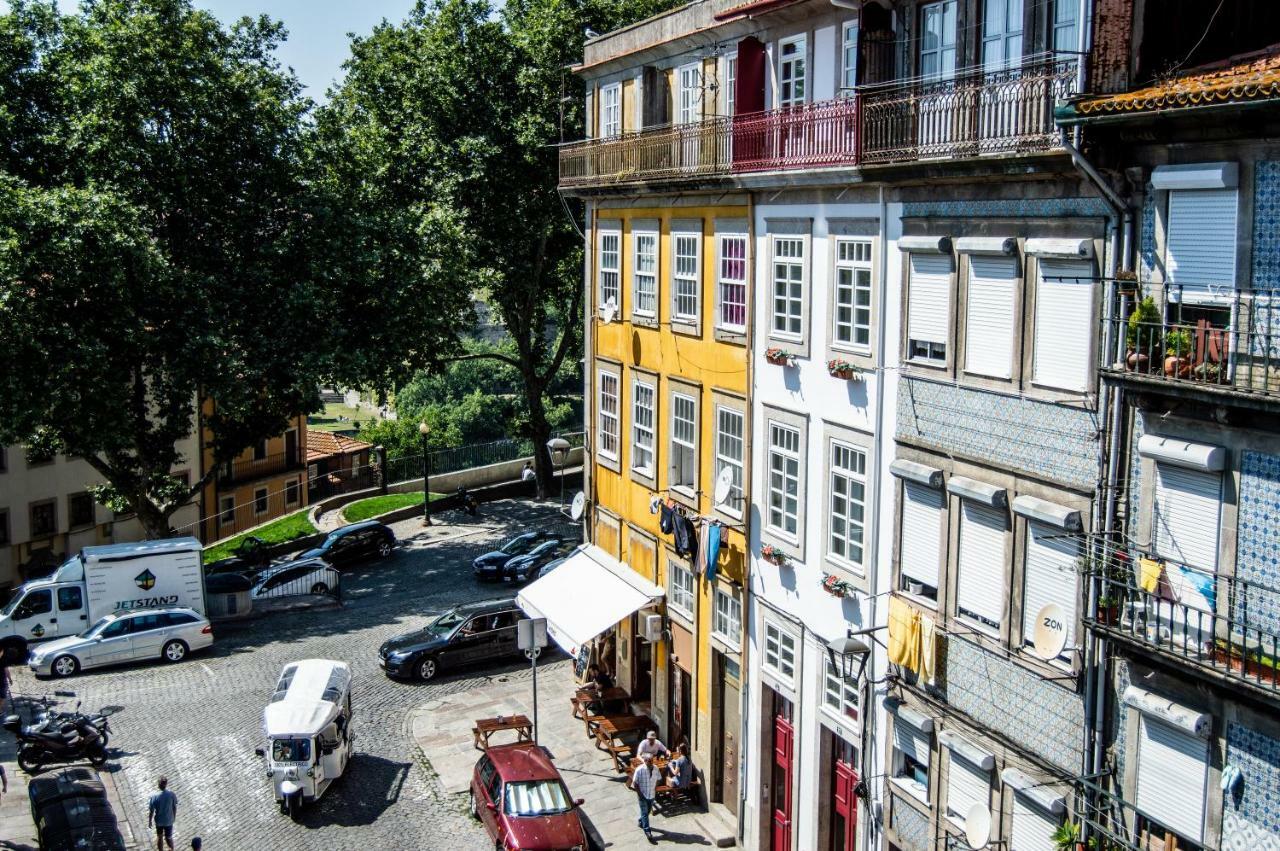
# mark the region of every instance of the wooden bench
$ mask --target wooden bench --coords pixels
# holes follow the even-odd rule
[[[698,792],[701,786],[700,780],[695,776],[687,786],[679,787],[671,786],[665,780],[655,788],[655,796],[671,800],[683,798],[691,803],[697,803],[699,799]]]
[[[616,773],[626,774],[630,763],[634,756],[634,750],[632,745],[628,743],[617,742],[609,744],[608,749],[614,761]]]
[[[494,733],[511,730],[517,732],[517,741],[532,741],[532,724],[528,717],[523,715],[516,715],[497,718],[478,719],[472,729],[475,748],[483,750],[488,748],[490,738]]]

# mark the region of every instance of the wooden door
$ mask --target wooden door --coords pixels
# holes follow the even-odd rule
[[[738,799],[739,791],[738,780],[740,745],[739,740],[741,723],[740,708],[740,669],[737,663],[717,653],[720,666],[718,705],[720,714],[719,725],[720,740],[717,745],[720,751],[717,762],[720,799],[726,808],[736,815],[738,811]]]
[[[831,838],[833,851],[854,851],[857,819],[857,802],[855,791],[857,784],[857,774],[853,767],[842,760],[837,760],[834,765],[833,790],[834,805]]]
[[[780,714],[774,717],[773,773],[772,796],[773,815],[771,851],[791,851],[792,793],[794,740],[794,729],[792,723]]]

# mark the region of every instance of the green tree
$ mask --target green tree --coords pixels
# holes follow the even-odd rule
[[[265,18],[243,19],[229,28],[185,0],[86,0],[76,15],[60,16],[51,3],[14,0],[0,20],[0,327],[0,359],[11,366],[0,378],[0,439],[83,456],[109,483],[101,497],[136,512],[148,536],[165,535],[172,512],[215,474],[216,466],[188,487],[176,487],[169,471],[183,461],[174,445],[194,429],[199,396],[211,400],[209,447],[219,461],[284,428],[290,416],[313,408],[318,379],[335,364],[321,343],[319,308],[336,303],[311,277],[318,263],[309,231],[312,197],[301,175],[302,137],[307,106],[296,79],[272,58],[283,30]]]

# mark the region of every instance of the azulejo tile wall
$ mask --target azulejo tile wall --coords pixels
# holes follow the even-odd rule
[[[1234,722],[1227,725],[1227,763],[1240,769],[1243,778],[1238,792],[1224,796],[1222,851],[1275,851],[1280,848],[1280,740]]]
[[[1237,557],[1236,576],[1259,587],[1247,595],[1236,595],[1234,617],[1273,635],[1280,635],[1280,457],[1246,450],[1241,455],[1239,510],[1237,530]]]
[[[1093,490],[1097,474],[1096,413],[988,391],[953,386],[920,379],[907,379],[897,392],[897,439],[941,450],[1083,489]]]
[[[892,805],[892,825],[897,835],[899,846],[907,851],[929,851],[934,846],[931,840],[928,818],[909,805],[895,800]]]
[[[1253,239],[1252,286],[1256,288],[1280,288],[1280,161],[1262,161],[1255,164],[1255,182]]]
[[[1145,190],[1140,219],[1139,251],[1141,280],[1150,281],[1156,268],[1157,261],[1155,245],[1155,192],[1149,184]]]
[[[993,216],[1027,218],[1092,217],[1109,217],[1113,214],[1107,204],[1100,198],[1075,197],[1063,198],[1001,200],[978,200],[972,199],[912,202],[903,203],[903,217],[976,217]]]
[[[1085,719],[1082,698],[1076,693],[1061,687],[1015,664],[998,657],[959,637],[951,636],[946,643],[946,701],[984,725],[1069,772],[1077,773],[1082,767],[1081,734]]]

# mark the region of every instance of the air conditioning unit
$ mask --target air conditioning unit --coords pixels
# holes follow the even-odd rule
[[[664,635],[664,619],[662,615],[658,614],[649,614],[644,616],[642,624],[642,635],[643,639],[651,643],[657,642],[662,640]]]

